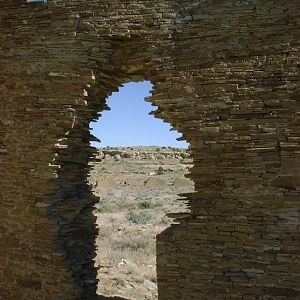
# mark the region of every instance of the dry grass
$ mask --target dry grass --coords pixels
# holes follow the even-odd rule
[[[147,238],[140,236],[130,235],[122,236],[118,239],[114,241],[113,240],[112,248],[115,250],[122,250],[126,249],[132,251],[137,251],[142,250],[144,251],[151,248],[151,246],[152,246],[150,242]]]
[[[185,204],[176,200],[176,194],[192,190],[192,185],[184,189],[173,187],[172,183],[176,177],[183,176],[181,164],[176,172],[177,165],[173,165],[175,171],[168,171],[168,167],[157,165],[155,161],[144,161],[140,165],[129,161],[117,163],[113,161],[97,165],[93,173],[91,182],[95,182],[102,176],[106,176],[105,172],[109,169],[109,176],[114,176],[119,186],[112,189],[104,189],[94,192],[101,198],[95,211],[99,230],[97,241],[97,251],[96,266],[100,267],[98,274],[99,284],[97,293],[109,296],[114,296],[118,295],[133,300],[152,300],[157,299],[156,274],[156,235],[161,232],[173,222],[166,217],[166,213],[173,212],[185,211]],[[154,173],[166,182],[166,186],[157,188],[134,187],[121,184],[133,173],[140,182],[144,182],[148,177],[150,172]]]

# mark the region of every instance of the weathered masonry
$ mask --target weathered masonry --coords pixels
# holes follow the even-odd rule
[[[96,272],[93,266],[95,226],[92,210],[95,201],[87,184],[88,162],[94,151],[90,146],[89,122],[97,117],[106,107],[105,98],[123,83],[147,79],[155,85],[153,95],[148,100],[159,107],[154,115],[172,124],[191,145],[190,152],[194,161],[190,176],[195,183],[196,193],[184,195],[189,201],[191,213],[183,218],[178,217],[174,225],[157,237],[159,299],[163,300],[184,299],[297,299],[299,295],[299,209],[300,191],[299,34],[300,0],[253,0],[249,1],[231,0],[52,0],[35,3],[1,0],[0,8],[0,300],[57,300],[90,299],[95,296]]]

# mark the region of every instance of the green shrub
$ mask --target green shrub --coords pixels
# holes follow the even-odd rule
[[[149,240],[142,237],[136,236],[123,236],[114,241],[112,246],[114,250],[129,250],[136,251],[141,249],[144,250],[150,247],[150,242]]]
[[[156,207],[156,204],[154,203],[150,200],[144,199],[146,200],[143,200],[139,202],[138,203],[138,208],[143,209],[152,209]]]
[[[163,175],[164,173],[164,169],[161,165],[156,172],[157,175]]]
[[[152,215],[147,211],[136,211],[130,210],[128,214],[127,215],[127,220],[133,223],[138,224],[145,224],[149,222],[152,218]]]
[[[116,204],[112,203],[103,203],[97,210],[97,212],[102,213],[109,213],[114,212],[118,209],[117,208]]]

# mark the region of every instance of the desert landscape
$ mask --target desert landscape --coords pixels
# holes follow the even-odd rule
[[[187,208],[185,203],[177,200],[180,193],[193,191],[193,183],[184,177],[193,162],[185,149],[166,147],[144,147],[110,148],[99,148],[98,161],[93,163],[93,168],[89,180],[95,195],[99,198],[99,202],[96,206],[95,211],[99,233],[96,241],[97,249],[96,265],[99,269],[98,274],[98,294],[109,296],[119,296],[130,300],[157,299],[156,268],[156,235],[161,232],[171,224],[172,219],[167,216],[168,213],[185,212]]]

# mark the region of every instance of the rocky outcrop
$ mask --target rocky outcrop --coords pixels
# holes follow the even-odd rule
[[[155,188],[162,187],[166,184],[163,179],[161,179],[157,177],[150,177],[145,181],[145,185],[146,187]]]
[[[181,148],[161,147],[115,147],[111,148],[98,148],[95,161],[91,163],[93,170],[89,177],[90,184],[97,190],[101,189],[120,188],[125,186],[155,188],[166,186],[183,187],[190,188],[193,182],[183,177],[188,174],[188,170],[193,164],[192,160],[186,149]],[[163,155],[163,160],[159,157]]]
[[[127,147],[121,148],[123,147],[117,147],[113,148],[107,147],[109,148],[100,148],[98,151],[97,159],[110,159],[119,160],[128,158],[129,159],[134,159],[141,160],[139,159],[154,160],[162,160],[167,158],[178,159],[185,159],[190,158],[190,154],[185,149],[168,147]]]
[[[117,184],[114,178],[112,177],[107,177],[101,180],[98,180],[95,188],[98,189],[109,189],[114,188],[118,185]]]

